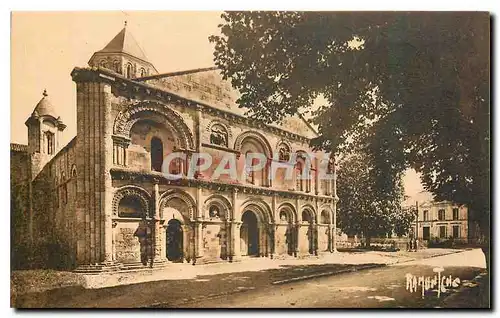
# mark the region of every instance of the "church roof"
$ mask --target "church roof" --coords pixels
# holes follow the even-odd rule
[[[140,47],[137,42],[132,35],[125,26],[103,49],[97,52],[110,53],[125,53],[140,59],[144,61],[148,62],[147,58],[144,52]]]
[[[38,103],[33,111],[32,116],[34,115],[39,116],[47,116],[47,115],[51,116],[55,118],[59,118],[58,117],[52,104],[48,98],[48,94],[47,94],[46,90],[44,90],[43,95],[43,97]]]
[[[217,67],[208,67],[189,70],[159,74],[142,78],[136,80],[144,82],[150,85],[156,86],[191,100],[209,104],[211,106],[241,116],[247,116],[248,108],[239,106],[237,101],[240,96],[240,92],[232,87],[230,80],[225,80]],[[303,117],[299,115],[284,118],[280,123],[270,124],[272,126],[309,138],[317,137],[317,133],[306,121]]]

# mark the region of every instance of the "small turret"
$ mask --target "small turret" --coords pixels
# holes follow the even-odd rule
[[[62,133],[66,127],[62,120],[55,111],[55,109],[50,101],[46,90],[44,90],[42,98],[35,107],[31,115],[25,123],[28,128],[28,152],[31,158],[32,174],[32,179],[40,172],[43,167],[60,149],[60,141]]]

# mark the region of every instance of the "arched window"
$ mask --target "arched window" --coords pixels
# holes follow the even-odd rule
[[[125,77],[128,78],[132,78],[133,70],[132,71],[132,66],[131,64],[127,64],[126,68]]]
[[[46,142],[46,153],[50,155],[54,154],[55,149],[54,148],[54,134],[50,132],[47,131],[45,134]]]
[[[118,73],[122,73],[120,71],[120,62],[118,61],[114,61],[113,64],[114,71]]]
[[[151,140],[151,170],[160,172],[162,171],[163,157],[163,145],[162,141],[158,138],[154,136]]]
[[[228,147],[228,134],[226,128],[219,124],[216,124],[212,126],[211,130],[210,139],[210,143],[216,145],[225,146],[223,147]]]
[[[285,162],[290,160],[290,153],[291,151],[289,146],[283,143],[281,144],[280,145],[278,150],[279,154],[279,161]]]
[[[100,63],[100,66],[103,68],[107,68],[107,65],[106,60],[102,60]]]
[[[142,207],[140,199],[134,196],[125,196],[120,202],[118,208],[118,214],[121,218],[122,217],[141,218],[145,216],[145,212]]]
[[[146,76],[146,72],[144,68],[141,68],[140,71],[140,76],[142,77]]]
[[[323,181],[322,179],[323,184],[323,188],[325,196],[326,195],[331,195],[332,193],[333,180],[326,178]],[[327,175],[329,175],[329,176],[333,174],[334,167],[334,163],[332,159],[331,158],[328,162],[327,167]]]

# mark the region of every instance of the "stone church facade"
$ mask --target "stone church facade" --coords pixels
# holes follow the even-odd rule
[[[66,127],[45,91],[27,122],[28,145],[11,144],[12,258],[16,266],[45,266],[65,268],[88,272],[138,268],[146,266],[161,267],[173,262],[193,263],[236,261],[246,257],[296,257],[331,252],[335,249],[336,229],[334,180],[319,180],[320,159],[306,157],[312,152],[308,142],[317,135],[302,117],[290,118],[279,125],[268,125],[246,117],[244,111],[236,105],[237,93],[215,68],[210,68],[159,74],[125,27],[105,48],[95,53],[86,68],[74,68],[71,74],[77,90],[77,135],[66,145],[61,145],[60,136]],[[235,155],[238,169],[237,180],[225,174],[213,179],[215,168],[226,154]],[[192,176],[188,174],[190,158],[199,153],[208,153],[214,160],[207,169]],[[267,159],[264,170],[244,175],[245,159],[249,153],[264,153]],[[164,157],[173,152],[185,154],[185,159],[174,159],[167,168],[163,164]],[[274,178],[268,177],[272,161],[279,161],[284,169],[278,169]],[[174,180],[166,177],[163,168],[182,177]],[[291,165],[293,179],[285,178],[286,165]],[[296,162],[289,164],[290,154],[298,154]],[[299,178],[308,173],[309,179]]]

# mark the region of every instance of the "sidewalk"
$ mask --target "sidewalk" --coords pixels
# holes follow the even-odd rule
[[[14,271],[11,275],[11,289],[13,293],[20,294],[31,292],[38,292],[68,286],[82,286],[86,288],[100,288],[156,281],[171,280],[185,280],[194,279],[205,276],[243,272],[251,272],[295,266],[336,264],[351,265],[353,270],[360,265],[381,266],[410,261],[458,252],[462,250],[450,249],[433,249],[432,251],[422,250],[415,252],[382,252],[378,251],[323,253],[316,257],[312,256],[304,259],[291,258],[285,259],[253,258],[247,258],[239,262],[230,263],[226,262],[201,265],[179,264],[171,264],[161,269],[144,269],[126,272],[121,272],[96,274],[79,274],[71,272],[62,272],[46,270]]]

